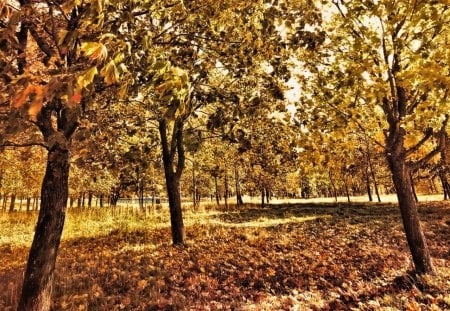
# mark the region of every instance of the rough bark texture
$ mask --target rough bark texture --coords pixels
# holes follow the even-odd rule
[[[235,170],[235,188],[236,196],[237,206],[243,205],[243,201],[240,187],[240,183],[239,170],[237,165],[236,163],[234,168]]]
[[[398,156],[388,155],[387,159],[389,164],[397,194],[402,218],[405,231],[408,243],[413,259],[416,271],[419,274],[430,273],[434,272],[434,270],[425,237],[420,222],[415,199],[410,181],[408,169],[405,160]]]
[[[46,172],[43,180],[41,194],[41,206],[40,210],[34,238],[31,248],[25,274],[23,287],[18,310],[28,311],[37,310],[41,311],[50,309],[52,288],[54,273],[56,259],[65,218],[65,210],[67,202],[68,194],[69,154],[67,144],[56,142],[49,151],[48,155]],[[56,137],[56,141],[62,140],[62,137]]]
[[[217,208],[218,207],[220,206],[220,199],[218,187],[217,175],[214,175],[215,192],[215,196]]]
[[[159,122],[159,129],[161,140],[163,155],[163,160],[167,192],[169,201],[170,216],[172,233],[172,240],[174,245],[179,245],[184,243],[185,239],[185,230],[183,221],[181,205],[180,182],[181,175],[184,168],[185,160],[183,141],[183,119],[178,119],[174,122],[173,131],[170,144],[167,135],[167,124],[166,120],[162,119]],[[175,155],[177,155],[176,168],[174,168],[175,164]]]
[[[404,145],[404,138],[406,131],[400,126],[399,122],[395,122],[391,117],[389,132],[387,139],[386,157],[392,176],[397,195],[405,232],[414,263],[416,273],[421,274],[434,273],[434,269],[431,261],[431,257],[429,251],[423,231],[420,222],[410,176],[410,171],[407,165],[406,156],[406,151]]]
[[[11,196],[9,211],[10,212],[14,212],[15,208],[15,205],[16,195],[14,192]]]

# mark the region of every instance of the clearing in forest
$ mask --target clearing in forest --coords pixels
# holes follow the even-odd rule
[[[297,204],[271,205],[263,209],[250,205],[228,211],[206,210],[198,212],[185,211],[188,242],[183,248],[171,246],[168,212],[160,211],[145,215],[126,209],[113,213],[109,209],[69,210],[56,270],[53,310],[214,310],[219,309],[242,310],[369,310],[450,310],[450,204],[443,202],[429,202],[420,204],[420,213],[438,275],[413,278],[407,273],[411,266],[410,257],[397,206],[393,204]],[[14,213],[0,215],[0,310],[15,310],[28,253],[37,214]]]

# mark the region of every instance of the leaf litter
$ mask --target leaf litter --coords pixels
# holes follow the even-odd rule
[[[436,276],[415,277],[409,273],[412,267],[397,208],[392,205],[290,205],[272,206],[262,209],[250,206],[230,211],[197,213],[186,211],[187,245],[174,247],[170,242],[170,228],[164,224],[148,225],[153,220],[137,215],[131,218],[138,225],[120,226],[108,225],[109,232],[90,230],[90,236],[80,238],[80,233],[66,233],[62,242],[56,269],[53,310],[316,310],[450,310],[450,206],[446,202],[420,204],[421,215],[434,263],[438,272]],[[14,310],[19,296],[28,249],[22,245],[2,244],[0,250],[0,310]],[[164,222],[167,214],[153,218]],[[96,224],[101,227],[101,216]],[[68,217],[68,222],[78,219]]]

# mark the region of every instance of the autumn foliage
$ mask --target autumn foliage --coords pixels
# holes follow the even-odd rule
[[[389,308],[396,310],[444,310],[450,308],[449,264],[450,206],[444,203],[422,203],[420,209],[434,262],[439,272],[439,276],[414,277],[407,273],[412,268],[400,223],[400,216],[397,207],[387,204],[360,205],[311,204],[305,205],[273,205],[263,209],[250,205],[229,212],[210,210],[194,213],[187,210],[185,219],[189,244],[179,247],[171,246],[168,213],[159,211],[146,216],[126,208],[113,216],[112,211],[96,209],[82,212],[73,210],[69,213],[56,270],[53,310],[215,310],[219,309],[246,310],[374,310]],[[17,302],[22,271],[25,262],[35,216],[25,215],[11,217],[1,215],[2,241],[0,247],[0,309],[12,311]]]

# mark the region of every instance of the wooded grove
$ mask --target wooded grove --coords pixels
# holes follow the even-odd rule
[[[450,137],[450,0],[395,0],[257,0],[161,0],[0,0],[0,293],[0,309],[5,310],[369,310],[450,310]]]

